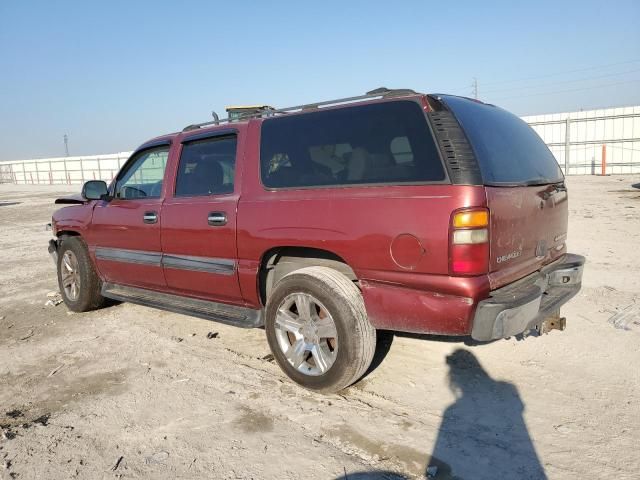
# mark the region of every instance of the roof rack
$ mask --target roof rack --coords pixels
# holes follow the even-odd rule
[[[189,125],[182,130],[184,132],[222,123],[230,123],[236,121],[242,121],[254,118],[276,116],[274,115],[298,111],[311,110],[332,105],[354,102],[376,98],[413,95],[419,93],[409,89],[389,89],[385,87],[381,87],[370,91],[363,95],[343,98],[283,108],[259,111],[220,119],[215,118],[210,121]]]

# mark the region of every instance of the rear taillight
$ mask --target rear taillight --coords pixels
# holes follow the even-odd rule
[[[476,275],[487,273],[489,261],[489,211],[485,208],[472,208],[455,211],[451,218],[449,267],[451,275]]]

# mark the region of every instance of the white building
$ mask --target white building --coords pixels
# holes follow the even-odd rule
[[[605,146],[606,170],[607,174],[640,173],[640,106],[625,107],[540,115],[523,117],[537,132],[553,152],[563,170],[568,174],[602,174],[603,145]]]
[[[565,173],[570,175],[581,174],[602,174],[603,152],[606,159],[606,174],[640,173],[640,106],[632,106],[573,112],[538,115],[523,117],[537,132],[549,147]],[[110,181],[132,152],[122,152],[115,154],[35,159],[18,161],[0,162],[0,183],[78,184],[88,180],[99,179]]]

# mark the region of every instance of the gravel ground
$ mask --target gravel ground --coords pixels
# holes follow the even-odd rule
[[[563,309],[568,330],[518,342],[512,339],[470,348],[462,343],[408,335],[385,336],[378,360],[385,359],[363,380],[340,395],[320,396],[297,387],[270,361],[264,331],[236,329],[203,320],[127,304],[84,314],[70,314],[63,305],[45,306],[48,292],[57,290],[54,267],[45,249],[50,233],[43,230],[54,208],[53,199],[69,187],[0,185],[0,479],[137,478],[306,479],[419,478],[437,467],[436,478],[505,479],[637,478],[640,467],[640,269],[636,250],[640,247],[640,191],[630,185],[640,182],[639,176],[569,177],[570,211],[569,250],[588,257],[582,292]]]

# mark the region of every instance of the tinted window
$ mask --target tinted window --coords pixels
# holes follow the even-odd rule
[[[444,96],[443,100],[457,118],[471,143],[479,164],[484,182],[490,184],[548,183],[561,181],[563,176],[556,160],[542,139],[520,118],[500,108],[457,97]]]
[[[117,181],[116,185],[115,194],[116,198],[125,199],[148,198],[158,198],[161,194],[163,181],[169,149],[168,146],[143,151],[136,155],[131,161],[130,165]]]
[[[234,183],[236,147],[236,136],[227,136],[206,139],[187,143],[183,145],[179,166],[175,192],[175,196],[194,196],[233,193]]]
[[[262,179],[265,186],[269,188],[387,183],[415,183],[445,180],[445,173],[423,111],[417,103],[408,101],[373,104],[280,117],[263,121],[261,137],[261,159]]]

